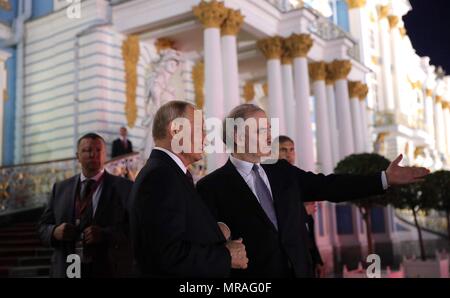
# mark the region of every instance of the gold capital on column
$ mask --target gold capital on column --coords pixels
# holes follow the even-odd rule
[[[156,40],[155,45],[156,48],[158,53],[162,51],[162,50],[169,49],[173,49],[174,47],[175,41],[172,40],[168,38],[160,38]]]
[[[435,101],[437,104],[442,102],[442,96],[438,95],[435,96]]]
[[[361,85],[362,85],[360,81],[348,81],[348,87],[349,97],[352,98],[359,98],[359,96],[361,92]]]
[[[293,58],[290,51],[286,48],[285,39],[283,39],[283,51],[281,59],[281,63],[286,65],[287,64],[292,64]]]
[[[432,97],[433,93],[433,90],[428,88],[427,88],[425,92],[427,97]]]
[[[445,109],[450,109],[450,107],[449,102],[446,101],[442,101],[442,108]]]
[[[292,34],[291,36],[286,39],[284,44],[286,49],[290,52],[291,56],[294,58],[302,57],[306,57],[309,51],[313,45],[313,40],[309,34]]]
[[[192,70],[192,76],[194,85],[195,101],[196,105],[198,108],[202,109],[204,105],[204,65],[203,61],[198,61],[194,66]]]
[[[242,24],[244,20],[244,17],[239,10],[228,9],[228,14],[221,27],[221,33],[223,36],[226,35],[237,35],[239,32]]]
[[[360,8],[365,6],[366,4],[366,0],[346,0],[346,2],[348,6],[349,9]]]
[[[249,102],[253,100],[255,96],[254,83],[248,80],[244,86],[243,91],[243,96],[245,100],[245,102]]]
[[[335,60],[330,63],[327,66],[328,71],[331,72],[330,77],[334,79],[335,80],[346,79],[351,70],[352,66],[350,60]]]
[[[325,80],[327,75],[326,66],[326,65],[323,61],[319,62],[309,63],[308,67],[309,73],[309,75],[312,81],[314,81]]]
[[[395,28],[398,24],[399,23],[399,19],[398,16],[393,15],[389,15],[388,18],[389,24],[391,29]]]
[[[389,14],[389,6],[387,5],[379,5],[377,11],[378,9],[378,16],[380,20],[386,18]]]
[[[193,7],[193,11],[194,15],[198,18],[205,28],[220,28],[222,24],[228,15],[228,9],[225,7],[223,2],[218,2],[217,0],[213,0],[209,2],[202,1],[199,5]]]
[[[325,82],[326,80],[326,85],[333,85],[335,83],[336,79],[335,74],[332,70],[331,63],[326,63],[326,77]]]
[[[283,41],[281,37],[277,36],[273,37],[272,37],[264,39],[258,41],[257,44],[258,47],[268,60],[271,59],[280,59],[283,53]]]
[[[359,99],[362,101],[364,101],[367,96],[369,91],[368,86],[367,84],[361,83],[360,91],[359,95]]]

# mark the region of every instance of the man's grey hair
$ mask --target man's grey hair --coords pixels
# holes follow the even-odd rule
[[[180,117],[184,117],[186,113],[188,107],[191,107],[195,109],[195,106],[188,102],[182,101],[170,101],[159,108],[155,115],[153,123],[152,132],[153,137],[154,141],[165,139],[167,136],[167,128],[170,123],[174,120]]]
[[[229,144],[230,140],[234,142],[234,135],[238,128],[235,125],[233,130],[227,130],[226,120],[231,119],[235,121],[237,119],[243,119],[244,121],[251,117],[251,116],[257,112],[265,112],[263,109],[253,104],[241,104],[232,109],[223,121],[223,142],[229,147],[233,144]],[[227,140],[229,141],[227,144]]]

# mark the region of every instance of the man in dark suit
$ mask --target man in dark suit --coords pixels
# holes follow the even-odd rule
[[[217,220],[225,222],[230,228],[234,237],[242,237],[245,241],[249,261],[247,270],[232,273],[237,277],[312,277],[313,273],[306,229],[304,208],[299,208],[299,203],[320,199],[338,202],[383,193],[385,188],[389,185],[409,183],[419,180],[429,172],[423,168],[399,167],[400,155],[389,167],[386,171],[370,176],[336,175],[325,175],[306,172],[282,160],[269,164],[261,164],[261,158],[268,154],[265,147],[270,147],[271,141],[270,126],[265,112],[252,104],[244,104],[237,107],[230,112],[227,119],[255,120],[256,128],[243,121],[234,126],[224,124],[225,130],[224,139],[233,152],[226,164],[197,182],[197,189]],[[257,145],[256,150],[251,150],[255,141]]]
[[[113,158],[133,152],[133,148],[132,143],[127,137],[127,130],[125,127],[121,127],[120,130],[120,137],[112,142],[112,149],[111,158]]]
[[[127,276],[131,271],[132,262],[131,251],[131,246],[128,235],[129,226],[126,205],[132,185],[131,181],[111,175],[104,170],[104,165],[106,157],[106,147],[104,139],[98,135],[91,132],[79,138],[76,155],[82,169],[81,173],[54,185],[50,200],[39,222],[39,229],[40,237],[45,244],[54,248],[54,253],[52,257],[52,277],[66,277],[66,271],[68,264],[66,259],[69,254],[79,254],[81,261],[81,277],[116,277]]]
[[[139,275],[149,277],[179,277],[183,278],[200,277],[228,277],[231,267],[246,269],[247,259],[242,239],[227,242],[217,223],[197,193],[188,166],[202,158],[203,144],[202,118],[201,112],[188,103],[180,101],[171,101],[162,106],[155,115],[152,131],[155,146],[144,168],[140,171],[132,190],[130,213],[132,241]],[[185,133],[187,128],[187,138],[180,140],[176,138]],[[186,120],[182,129],[178,126],[179,120]],[[190,144],[189,148],[177,148],[178,143],[182,146]],[[200,128],[198,133],[194,133],[194,127]],[[194,113],[198,116],[194,123]]]
[[[304,205],[300,204],[300,208],[305,208],[306,216],[306,221],[305,223],[307,228],[309,244],[309,249],[312,262],[312,266],[314,273],[315,277],[325,277],[325,269],[323,261],[321,257],[320,252],[317,245],[315,235],[314,215],[317,211],[317,207],[316,202],[305,202]],[[295,159],[296,153],[294,141],[289,137],[284,135],[280,135],[275,139],[274,144],[274,148],[278,148],[278,158],[288,161],[291,165],[295,165]]]

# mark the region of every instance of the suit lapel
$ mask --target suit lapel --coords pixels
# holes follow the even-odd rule
[[[240,174],[230,160],[223,166],[226,167],[226,172],[228,173],[229,179],[227,179],[229,182],[229,186],[232,191],[230,193],[236,194],[240,194],[244,201],[248,206],[250,208],[268,225],[276,232],[276,228],[267,216],[265,212],[261,206],[257,198],[253,192]]]
[[[74,223],[74,218],[75,200],[77,196],[77,192],[80,179],[80,175],[76,175],[71,178],[71,180],[68,185],[70,185],[69,186],[65,193],[64,199],[64,211],[66,215],[67,222]]]
[[[102,191],[100,195],[95,214],[94,215],[93,222],[97,224],[98,223],[102,223],[102,218],[105,213],[105,209],[109,206],[108,202],[111,196],[112,188],[112,183],[111,179],[112,179],[111,175],[105,171],[104,174],[103,182]]]

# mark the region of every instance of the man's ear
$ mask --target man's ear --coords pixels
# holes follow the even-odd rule
[[[175,127],[173,123],[173,120],[172,123],[171,121],[167,127],[167,134],[172,138],[179,132]]]
[[[76,159],[79,160],[80,160],[78,150],[76,153]]]

